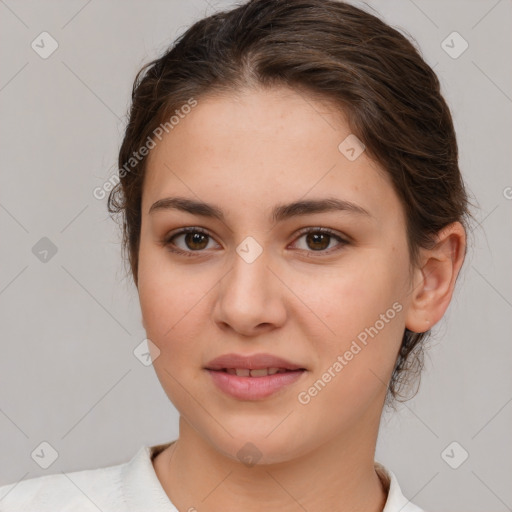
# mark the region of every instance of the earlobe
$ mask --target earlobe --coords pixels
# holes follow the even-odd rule
[[[436,245],[431,249],[421,249],[421,255],[422,267],[415,270],[415,285],[411,292],[410,306],[406,318],[406,327],[411,331],[420,333],[428,330],[442,318],[451,301],[457,276],[464,261],[466,241],[466,233],[461,223],[455,222],[442,229],[438,234]]]

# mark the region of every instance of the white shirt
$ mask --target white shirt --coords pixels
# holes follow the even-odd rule
[[[152,458],[172,443],[141,447],[130,461],[122,464],[102,468],[47,475],[0,487],[0,512],[99,512],[139,512],[143,511],[160,512],[179,512],[165,492],[154,470]],[[375,463],[377,471],[386,484],[389,483],[388,496],[383,512],[424,512],[404,497],[394,474],[386,469],[380,463]]]

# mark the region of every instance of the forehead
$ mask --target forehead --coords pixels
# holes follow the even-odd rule
[[[377,216],[399,206],[388,176],[364,152],[351,162],[338,146],[352,134],[344,114],[331,103],[287,88],[246,91],[231,95],[201,97],[187,115],[182,114],[179,121],[151,151],[147,162],[143,198],[143,209],[145,214],[153,202],[163,197],[178,195],[199,198],[212,203],[228,205],[233,209],[242,206],[260,209],[265,205],[297,200],[310,194],[316,197],[333,194],[360,204]]]

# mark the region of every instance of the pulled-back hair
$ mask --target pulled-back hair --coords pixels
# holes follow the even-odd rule
[[[432,248],[439,230],[458,220],[468,232],[469,202],[458,165],[458,148],[450,110],[441,94],[439,80],[412,43],[402,34],[373,15],[350,4],[334,0],[252,0],[225,12],[219,12],[196,22],[159,58],[145,65],[137,75],[133,86],[131,110],[118,160],[120,181],[110,193],[108,200],[109,213],[123,213],[123,254],[127,252],[131,274],[137,286],[138,258],[141,224],[141,201],[147,158],[133,158],[154,136],[160,125],[165,125],[177,110],[208,95],[231,94],[247,89],[287,86],[311,96],[332,101],[346,117],[351,130],[365,145],[367,154],[388,174],[404,209],[411,268],[418,264],[419,248]],[[423,365],[423,345],[430,332],[417,333],[405,329],[395,368],[388,389],[388,399],[399,399],[411,376],[419,374]]]

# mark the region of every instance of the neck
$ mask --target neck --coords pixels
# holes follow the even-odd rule
[[[259,464],[249,467],[220,453],[194,430],[184,418],[180,416],[180,437],[155,459],[154,464],[157,475],[172,503],[180,510],[200,510],[206,512],[222,510],[226,512],[244,510],[250,512],[265,509],[285,512],[303,509],[312,512],[328,510],[339,512],[382,512],[388,494],[375,470],[374,457],[379,418],[365,431],[359,426],[328,441],[302,456],[285,462],[273,464]]]

